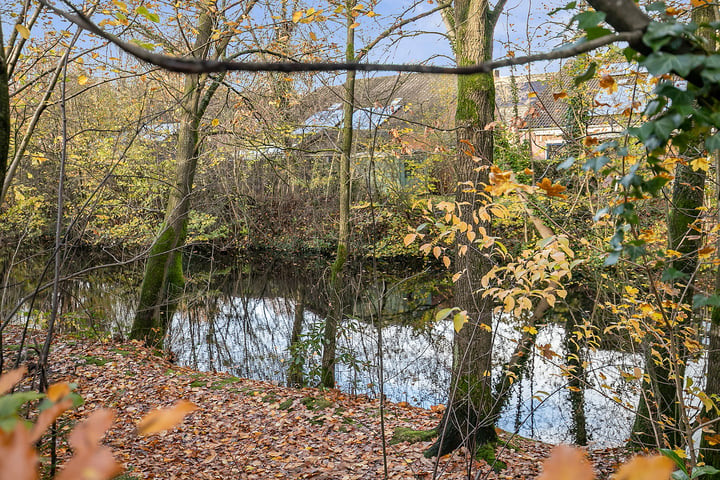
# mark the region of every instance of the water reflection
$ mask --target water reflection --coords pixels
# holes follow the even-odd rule
[[[294,329],[300,340],[295,351],[305,382],[312,386],[318,382],[323,321],[330,313],[324,265],[237,262],[226,265],[196,259],[190,265],[186,295],[172,322],[168,344],[180,363],[203,370],[226,371],[234,375],[286,384],[300,381],[287,379],[293,362],[291,343]],[[415,272],[372,273],[361,269],[350,276],[343,304],[349,305],[339,330],[337,378],[339,386],[347,392],[378,396],[380,387],[377,335],[378,321],[383,325],[384,392],[390,400],[428,407],[445,401],[450,378],[453,332],[451,323],[433,321],[437,307],[448,305],[438,284],[439,273],[420,275]],[[535,350],[525,373],[518,379],[498,426],[504,429],[549,442],[574,442],[573,416],[567,378],[563,375],[566,335],[564,323],[542,326],[535,344],[547,347]],[[591,445],[620,445],[629,434],[637,397],[637,383],[620,374],[644,367],[641,355],[607,350],[584,350],[581,354],[585,364],[585,390],[581,404]],[[62,326],[63,330],[128,332],[141,273],[124,271],[103,271],[63,283]],[[519,326],[507,317],[495,320],[495,376],[499,376],[502,363],[511,357],[521,335]],[[28,284],[17,280],[18,291],[4,290],[6,308],[28,290]],[[37,326],[42,327],[42,312],[46,304],[45,293],[35,303]],[[702,378],[702,364],[688,366],[696,379]]]
[[[285,385],[291,361],[290,343],[297,304],[290,296],[281,296],[278,285],[250,288],[246,281],[245,291],[276,292],[266,296],[229,295],[179,310],[173,320],[170,339],[171,348],[181,363],[203,370],[223,370],[238,376],[268,380]],[[391,401],[404,401],[425,407],[445,402],[450,378],[453,330],[451,322],[432,322],[432,312],[418,308],[418,303],[433,307],[433,294],[423,294],[415,283],[413,295],[395,286],[392,300],[384,303],[386,317],[394,319],[383,326],[384,392]],[[526,372],[517,383],[499,424],[501,428],[548,442],[573,442],[573,418],[566,378],[561,367],[565,326],[550,324],[541,329],[536,342],[560,355],[546,357],[536,352]],[[623,379],[619,371],[632,371],[634,366],[642,366],[642,356],[604,350],[586,352],[588,388],[584,396],[584,410],[592,445],[617,445],[628,435],[636,399],[635,384]],[[353,314],[366,313],[344,319],[339,333],[337,379],[340,388],[348,392],[377,395],[379,390],[376,317],[372,312],[373,299],[362,294],[357,297]],[[320,357],[323,315],[303,305],[302,317],[303,371],[310,385],[317,384]],[[510,319],[502,318],[495,321],[495,375],[499,375],[502,363],[508,360],[520,337],[519,328]],[[621,395],[624,405],[616,401]],[[372,285],[366,289],[376,292]]]

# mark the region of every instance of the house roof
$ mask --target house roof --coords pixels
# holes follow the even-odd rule
[[[594,78],[577,88],[570,77],[545,74],[534,74],[514,77],[495,77],[496,101],[496,117],[499,122],[524,128],[560,128],[568,125],[573,114],[570,106],[574,92],[583,92],[579,99],[586,104],[587,116],[584,121],[590,125],[620,125],[623,113],[632,106],[633,102],[649,94],[650,87],[642,75],[629,75],[613,76],[617,88],[603,88],[602,78]],[[411,126],[442,130],[453,130],[457,96],[457,82],[454,76],[411,73],[358,79],[356,83],[356,111],[353,118],[354,127],[363,132],[382,126],[389,128]],[[344,85],[321,87],[301,100],[293,116],[297,119],[293,135],[311,135],[342,125]]]

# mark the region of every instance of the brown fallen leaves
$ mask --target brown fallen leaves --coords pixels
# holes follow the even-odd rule
[[[76,382],[85,404],[67,413],[75,420],[89,418],[98,425],[76,435],[67,429],[59,431],[70,443],[60,442],[59,452],[66,469],[71,467],[71,449],[77,455],[102,437],[100,433],[109,424],[108,413],[93,413],[102,408],[113,407],[117,418],[108,429],[104,441],[131,476],[144,479],[270,479],[274,478],[359,480],[384,478],[384,473],[378,400],[339,392],[288,388],[265,382],[230,377],[226,374],[202,373],[168,363],[136,343],[126,344],[65,342],[61,336],[54,347],[52,370],[57,380]],[[539,476],[543,459],[548,456],[551,446],[502,433],[496,456],[509,466],[496,474],[486,462],[470,460],[463,450],[436,460],[422,456],[431,442],[407,443],[387,446],[388,479],[467,479],[468,466],[483,479],[533,479]],[[386,440],[390,439],[396,427],[426,430],[436,428],[442,413],[442,407],[428,410],[402,404],[388,403],[386,407]],[[138,423],[149,411],[170,412],[177,418],[196,407],[195,411],[172,430],[149,435],[165,421],[153,420],[155,413]],[[618,457],[615,451],[602,451],[593,457],[594,468],[604,476],[613,470],[610,459]],[[25,480],[15,475],[11,480]]]

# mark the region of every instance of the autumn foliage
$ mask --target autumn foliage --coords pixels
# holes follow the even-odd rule
[[[62,414],[73,406],[76,395],[72,393],[71,385],[65,382],[54,384],[49,387],[46,395],[31,392],[7,393],[24,378],[27,370],[23,367],[0,376],[0,403],[0,480],[33,480],[39,478],[39,456],[35,447],[47,430]],[[102,438],[114,422],[115,412],[109,409],[97,409],[85,420],[73,429],[69,436],[69,443],[75,454],[55,477],[59,480],[103,480],[113,478],[122,472],[123,468],[115,459],[110,448],[101,445]],[[168,429],[181,422],[185,416],[196,408],[191,402],[180,401],[173,408],[153,411],[138,423],[138,435],[148,435]],[[33,423],[28,423],[18,414],[24,404],[34,400],[42,400],[38,407],[40,411]]]

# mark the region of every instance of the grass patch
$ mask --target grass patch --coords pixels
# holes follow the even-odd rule
[[[396,427],[392,437],[389,442],[390,445],[395,445],[403,442],[414,443],[428,441],[437,436],[437,430],[414,430],[410,428],[402,427]]]
[[[103,366],[110,362],[107,360],[99,357],[91,356],[87,355],[89,356],[81,356],[81,358],[85,360],[86,364],[91,365],[99,366]]]
[[[286,399],[286,400],[279,404],[278,408],[281,410],[290,410],[294,402],[295,401],[291,398]]]
[[[127,350],[115,347],[111,349],[112,352],[120,354],[122,356],[126,357],[132,355],[136,353],[135,351]]]
[[[208,383],[208,381],[204,380],[196,380],[190,383],[190,387],[196,388],[199,387],[207,387]]]
[[[232,376],[231,377],[223,378],[214,382],[210,388],[213,390],[219,390],[224,388],[225,386],[241,382],[242,381],[239,377]]]
[[[309,410],[314,411],[322,410],[329,407],[333,405],[333,402],[321,397],[305,397],[299,401]]]

